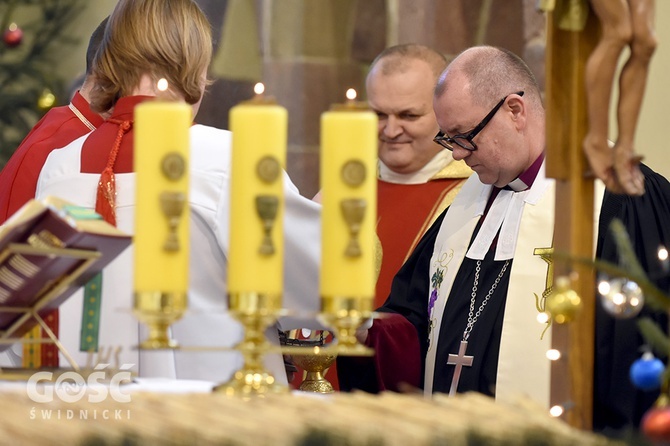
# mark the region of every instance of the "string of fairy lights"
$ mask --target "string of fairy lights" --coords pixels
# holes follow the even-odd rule
[[[625,277],[613,277],[600,273],[597,284],[597,296],[598,300],[607,314],[614,318],[621,319],[630,319],[639,315],[645,304],[645,296],[643,290],[635,281]],[[546,297],[546,310],[538,314],[537,319],[538,323],[545,325],[551,321],[559,324],[568,323],[574,320],[581,308],[582,302],[576,292],[570,288],[570,280],[577,280],[576,273],[572,273],[571,277],[557,277],[555,289]],[[642,391],[664,390],[663,380],[666,367],[663,361],[654,356],[649,346],[644,346],[641,356],[631,364],[629,376],[634,386]],[[663,271],[668,272],[670,268],[669,255],[667,248],[661,245],[656,252]],[[549,414],[554,417],[560,417],[575,404],[571,402],[566,402],[549,407]],[[546,351],[546,358],[551,361],[558,361],[566,357],[563,351],[552,348]],[[646,418],[650,418],[658,408],[669,409],[667,404],[656,404],[648,413]],[[665,397],[661,391],[661,400]]]

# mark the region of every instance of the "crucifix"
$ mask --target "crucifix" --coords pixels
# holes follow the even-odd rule
[[[591,13],[585,1],[562,1],[555,4],[556,10],[549,8],[547,22],[546,69],[547,176],[556,179],[556,194],[554,247],[556,251],[580,257],[591,257],[593,244],[593,208],[594,186],[593,175],[588,175],[588,165],[582,150],[582,144],[588,126],[585,84],[585,65],[600,36],[600,28],[597,18]],[[551,405],[572,405],[572,409],[566,412],[566,420],[573,426],[589,430],[592,425],[593,399],[593,379],[595,307],[594,269],[584,265],[570,265],[560,262],[554,264],[554,278],[573,272],[571,287],[582,297],[583,307],[575,322],[568,325],[552,324],[552,347],[567,354],[569,361],[553,361],[551,371]]]
[[[461,373],[463,366],[471,367],[473,363],[473,356],[466,356],[465,354],[467,349],[468,341],[461,340],[458,354],[449,354],[447,364],[456,366],[454,372],[450,389],[449,396],[453,396],[456,394]]]

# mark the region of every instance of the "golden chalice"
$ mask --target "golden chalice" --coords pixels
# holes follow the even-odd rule
[[[284,340],[285,345],[299,347],[305,353],[294,353],[292,356],[294,364],[305,371],[305,377],[297,390],[319,393],[334,393],[333,385],[325,378],[324,374],[333,364],[337,356],[336,352],[331,348],[327,348],[323,331],[319,331],[318,339],[301,339],[296,336],[302,330],[296,330],[291,332],[292,336]]]

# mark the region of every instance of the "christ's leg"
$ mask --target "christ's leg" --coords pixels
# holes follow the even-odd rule
[[[607,188],[616,193],[623,193],[623,189],[617,180],[613,170],[614,159],[612,151],[608,144],[608,128],[610,98],[619,57],[633,35],[627,0],[590,0],[593,8],[599,19],[602,26],[602,37],[588,59],[586,67],[586,88],[589,125],[588,132],[583,143],[583,148],[595,176],[603,180]]]
[[[614,166],[617,177],[625,192],[631,195],[641,195],[644,191],[644,180],[638,166],[640,158],[634,155],[634,139],[648,75],[649,65],[657,43],[654,31],[654,0],[628,0],[632,17],[633,38],[630,47],[630,56],[622,70],[619,81],[619,90],[620,94],[617,112],[618,128],[618,136],[615,146]]]

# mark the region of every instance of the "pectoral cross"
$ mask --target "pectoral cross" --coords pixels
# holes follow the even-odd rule
[[[458,386],[463,365],[464,366],[472,367],[474,357],[465,355],[466,350],[469,341],[461,340],[458,354],[449,354],[447,364],[456,366],[454,372],[450,389],[449,396],[455,396]]]

